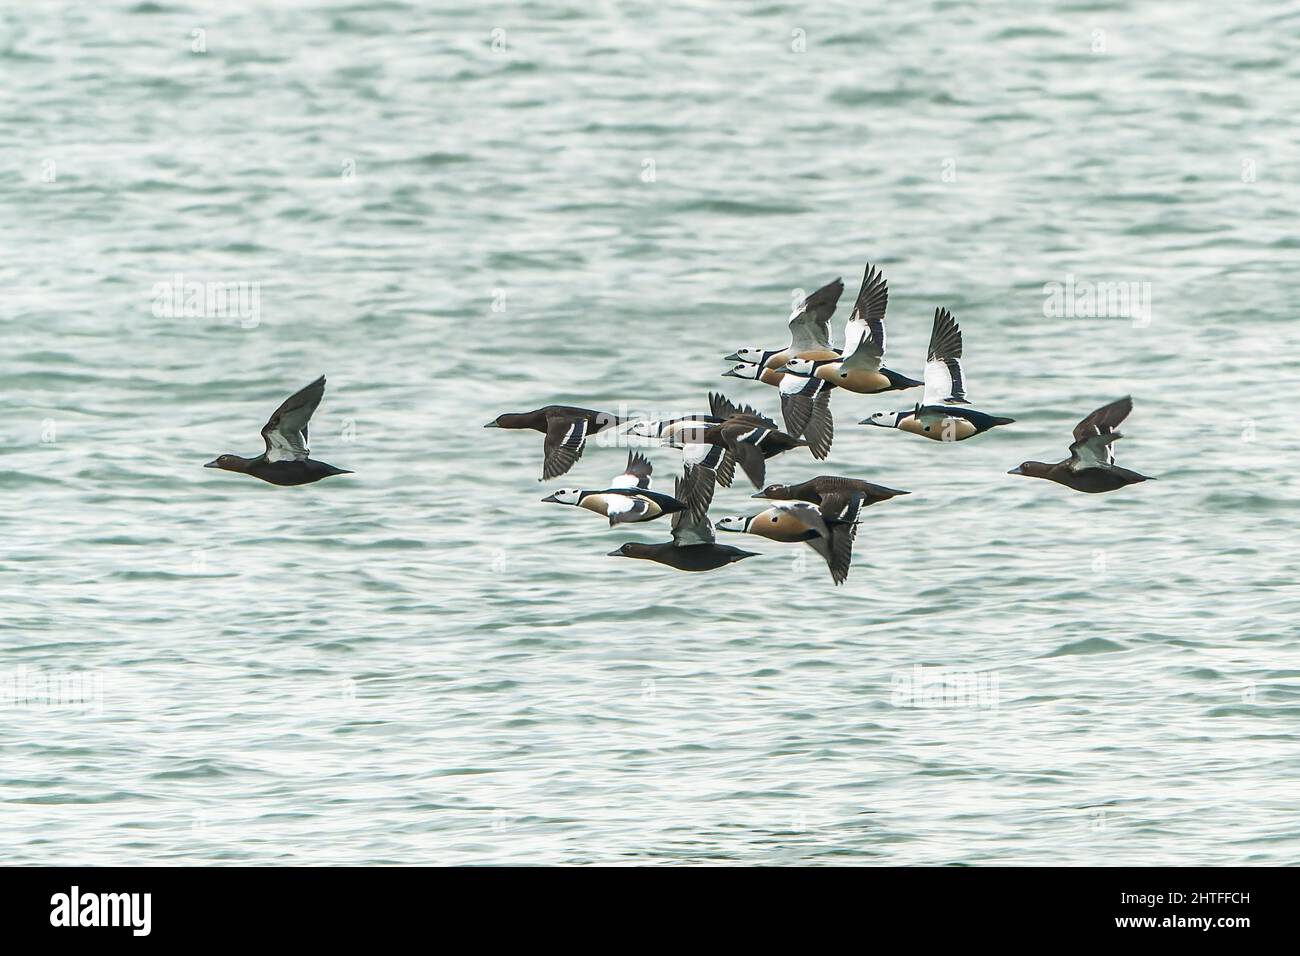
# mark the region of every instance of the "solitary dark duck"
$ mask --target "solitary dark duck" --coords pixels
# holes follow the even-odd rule
[[[1083,493],[1105,493],[1132,484],[1154,479],[1115,465],[1113,443],[1123,436],[1116,429],[1132,411],[1132,398],[1127,396],[1094,411],[1077,424],[1073,432],[1074,441],[1070,446],[1070,458],[1051,464],[1028,460],[1007,473],[1051,480]]]
[[[672,541],[654,544],[628,542],[608,555],[650,560],[682,571],[693,572],[712,571],[756,554],[730,546],[717,544],[715,534],[706,514],[688,510],[675,513],[672,523]],[[690,488],[691,482],[712,482],[710,478],[696,470],[689,470],[687,476],[676,478],[674,497],[683,500],[691,500],[699,495]]]
[[[961,330],[948,309],[937,308],[935,314],[924,377],[923,401],[910,410],[876,413],[859,423],[901,430],[934,440],[947,442],[962,441],[999,426],[1013,423],[1015,419],[993,415],[970,408],[965,389],[965,378],[961,363],[963,344]]]
[[[610,413],[575,407],[551,405],[530,412],[514,414],[508,413],[500,415],[483,428],[531,429],[545,433],[543,480],[549,480],[567,473],[583,454],[586,437],[621,423],[621,418]]]
[[[688,504],[673,496],[650,491],[652,467],[650,461],[639,453],[631,451],[625,472],[612,480],[607,489],[562,489],[543,499],[543,502],[577,506],[607,517],[611,528],[618,524],[649,521],[666,514],[687,510]]]
[[[262,455],[250,458],[224,453],[203,467],[244,473],[276,485],[287,486],[307,484],[335,475],[353,473],[309,457],[308,438],[308,424],[323,396],[326,380],[324,375],[284,401],[260,431],[267,448]]]

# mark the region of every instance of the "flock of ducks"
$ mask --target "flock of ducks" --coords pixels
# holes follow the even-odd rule
[[[626,420],[606,412],[552,404],[530,412],[502,414],[483,427],[534,430],[545,434],[542,481],[565,475],[581,458],[589,436],[628,424],[626,433],[681,450],[683,467],[671,495],[651,489],[652,464],[642,452],[631,450],[624,471],[598,489],[564,488],[541,500],[581,508],[606,516],[611,527],[672,516],[672,541],[655,544],[625,543],[610,555],[649,560],[683,571],[710,571],[756,554],[718,542],[715,531],[751,534],[780,542],[805,542],[824,559],[837,586],[846,580],[862,508],[908,493],[850,477],[818,476],[796,484],[766,484],[766,460],[797,448],[807,448],[816,460],[826,459],[835,435],[829,400],[837,389],[867,395],[922,387],[922,398],[909,409],[872,414],[858,423],[894,429],[936,441],[961,442],[1015,420],[970,408],[962,365],[962,330],[948,309],[936,308],[922,381],[884,367],[888,285],[878,268],[868,265],[839,349],[831,345],[830,320],[845,286],[839,278],[814,292],[797,305],[789,319],[790,343],[781,349],[740,347],[725,359],[736,364],[723,375],[756,381],[778,389],[785,431],[756,409],[711,392],[708,412],[658,421]],[[323,376],[284,401],[263,428],[264,454],[250,458],[225,453],[204,466],[247,474],[276,485],[299,485],[350,472],[310,458],[307,426],[325,391]],[[1027,461],[1007,473],[1050,480],[1080,492],[1102,494],[1149,478],[1115,464],[1113,445],[1133,403],[1126,396],[1092,412],[1075,426],[1069,457],[1055,463]],[[717,486],[731,487],[737,464],[770,507],[756,514],[709,520],[708,513]]]

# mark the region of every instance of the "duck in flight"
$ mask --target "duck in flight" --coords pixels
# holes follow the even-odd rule
[[[853,310],[845,325],[843,351],[828,358],[793,357],[775,371],[784,376],[777,384],[781,393],[783,415],[787,429],[792,435],[808,437],[814,457],[825,459],[834,434],[829,404],[831,390],[838,387],[861,394],[872,394],[915,387],[923,384],[883,366],[886,336],[884,319],[888,303],[888,284],[881,271],[868,263]]]
[[[756,515],[723,517],[716,524],[717,530],[758,535],[778,542],[805,542],[825,560],[837,586],[846,580],[851,562],[852,548],[862,498],[861,494],[853,496],[838,510],[826,505],[820,507],[804,501],[777,501],[768,509]]]
[[[1123,436],[1116,429],[1132,411],[1132,397],[1126,396],[1092,412],[1076,425],[1068,459],[1051,464],[1028,460],[1007,473],[1050,480],[1084,493],[1105,493],[1132,484],[1153,479],[1115,464],[1113,443]]]
[[[829,322],[844,288],[842,279],[837,278],[804,298],[793,310],[788,321],[791,336],[790,343],[782,349],[766,349],[754,347],[737,348],[725,361],[742,362],[768,368],[780,368],[788,359],[796,357],[819,358],[834,358],[840,353],[831,347]]]
[[[543,498],[543,502],[577,506],[608,517],[610,528],[622,523],[634,523],[652,520],[666,514],[687,510],[689,505],[673,496],[650,491],[652,467],[646,456],[631,450],[625,472],[611,480],[608,488],[599,490],[577,489],[563,489]]]
[[[543,474],[541,480],[549,480],[566,474],[582,456],[587,437],[610,427],[620,425],[623,420],[610,413],[575,407],[550,405],[525,413],[504,413],[483,428],[532,429],[545,434]]]
[[[627,542],[608,555],[653,561],[681,571],[698,572],[715,570],[757,554],[731,546],[717,544],[713,528],[706,514],[689,509],[674,514],[672,521],[672,541],[654,544]],[[700,493],[691,489],[690,484],[697,482],[706,482],[711,486],[712,480],[697,469],[688,469],[686,476],[680,476],[675,480],[674,497],[687,501],[700,497]]]
[[[772,484],[750,496],[757,499],[780,500],[801,500],[817,505],[826,505],[838,513],[852,496],[862,495],[864,507],[910,493],[906,491],[894,489],[863,480],[836,476],[818,476],[797,484]]]
[[[961,331],[950,311],[939,307],[935,313],[924,376],[924,391],[922,401],[911,410],[875,413],[859,423],[889,428],[895,428],[937,441],[962,441],[998,426],[1014,423],[1014,419],[992,415],[969,408],[965,390],[965,379],[961,364],[963,344]]]
[[[713,473],[718,483],[726,487],[730,485],[737,461],[756,489],[762,487],[765,475],[765,460],[795,447],[807,447],[809,443],[780,431],[774,421],[748,406],[737,406],[720,393],[710,393],[710,414],[660,422],[640,423],[641,433],[657,437],[665,444],[682,449],[684,462],[690,467],[703,466]]]
[[[207,463],[203,467],[244,473],[276,485],[293,486],[311,483],[331,476],[353,473],[309,457],[308,438],[309,422],[322,398],[326,381],[323,375],[285,400],[261,429],[266,451],[260,456],[248,458],[232,454],[224,454]]]
[[[924,384],[883,366],[886,343],[885,315],[888,303],[888,284],[880,270],[868,263],[853,311],[845,325],[843,350],[825,357],[792,356],[782,365],[776,366],[776,370],[808,380],[817,379],[834,386],[861,394],[871,394],[920,386]]]

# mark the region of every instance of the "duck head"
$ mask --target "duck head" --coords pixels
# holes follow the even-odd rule
[[[750,523],[753,519],[753,516],[728,516],[719,519],[715,524],[715,529],[719,531],[734,532],[743,532],[747,530]]]
[[[224,454],[207,463],[203,467],[243,473],[247,471],[258,458],[245,458],[231,454]]]
[[[776,484],[770,484],[760,491],[750,496],[756,499],[788,500],[792,497],[788,485]]]
[[[607,556],[619,556],[633,558],[643,558],[647,557],[650,551],[649,546],[641,543],[631,542],[627,542],[615,550],[608,553]]]
[[[757,380],[762,374],[764,370],[763,365],[740,362],[721,374],[724,377],[734,377],[745,379]]]
[[[503,413],[491,422],[485,424],[483,428],[528,428],[531,424],[531,416],[525,414],[511,413]]]
[[[914,412],[908,411],[883,411],[874,413],[866,419],[861,420],[858,424],[872,425],[889,428],[897,428],[901,420]]]
[[[1047,473],[1052,466],[1046,463],[1034,461],[1025,461],[1015,468],[1008,471],[1007,474],[1042,478],[1047,476]]]
[[[793,358],[785,362],[787,363],[778,370],[784,373],[803,378],[808,378],[812,376],[818,364],[814,360],[797,358]]]
[[[762,366],[766,364],[767,360],[778,352],[755,347],[743,347],[737,349],[725,358],[726,361],[738,362]]]
[[[562,489],[540,500],[544,503],[556,503],[570,505],[577,505],[582,495],[582,489]]]
[[[640,420],[635,422],[627,429],[626,434],[632,436],[643,438],[658,438],[662,429],[663,422],[655,421]]]

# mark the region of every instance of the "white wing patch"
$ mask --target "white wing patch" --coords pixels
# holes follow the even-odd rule
[[[309,450],[307,444],[307,428],[305,424],[301,431],[284,431],[277,429],[268,431],[265,436],[269,446],[266,453],[267,461],[288,461],[306,459],[309,455]],[[285,427],[281,422],[281,428]]]
[[[927,405],[944,404],[967,404],[964,386],[964,379],[959,358],[932,359],[925,365],[923,404]]]

